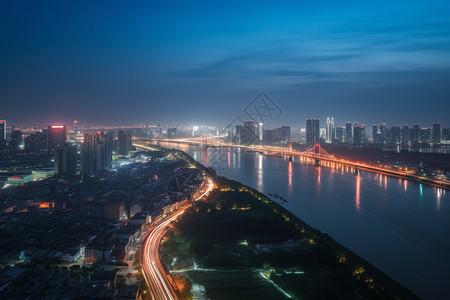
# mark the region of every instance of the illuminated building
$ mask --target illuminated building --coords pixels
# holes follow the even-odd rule
[[[381,123],[379,124],[379,128],[378,143],[385,144],[387,139],[387,134],[386,123]]]
[[[372,134],[373,142],[376,143],[378,142],[378,131],[377,124],[373,124],[372,130]]]
[[[81,147],[80,172],[85,175],[92,175],[97,172],[104,171],[111,167],[112,159],[112,149],[113,145],[112,135],[108,134],[105,134],[101,132],[96,132],[98,133],[86,134],[84,136],[84,141]]]
[[[119,131],[118,134],[118,154],[121,155],[128,155],[128,154],[132,149],[131,137],[131,133],[128,131]],[[160,132],[161,128],[158,122],[158,129]]]
[[[315,119],[309,118],[306,121],[306,143],[309,145],[313,145],[319,142],[320,136],[320,128],[319,119]]]
[[[59,147],[62,147],[66,142],[66,126],[64,125],[48,125],[48,144],[47,148],[49,151],[53,151]]]
[[[243,133],[243,126],[241,125],[236,125],[235,132],[236,130],[235,135],[235,137],[234,142],[238,144],[242,143],[241,142],[241,137]]]
[[[441,141],[450,142],[450,128],[443,128],[442,130],[442,134]]]
[[[0,140],[6,141],[6,139],[7,127],[6,120],[0,120]]]
[[[263,139],[263,123],[259,123],[258,126],[258,138],[261,142]]]
[[[16,175],[9,177],[8,178],[6,184],[10,185],[11,186],[23,186],[23,185],[32,181],[32,176],[31,174],[28,174],[24,175]]]
[[[47,150],[47,133],[48,131],[49,130],[45,129],[40,132],[36,132],[30,135],[25,138],[25,150],[30,152],[34,152],[43,151]]]
[[[353,140],[355,145],[360,145],[364,144],[365,138],[365,125],[361,124],[362,125],[358,125],[357,123],[355,123],[353,132],[354,134]]]
[[[289,126],[282,126],[281,129],[281,141],[284,142],[289,143],[290,141],[290,132],[291,130]]]
[[[420,143],[420,127],[418,123],[414,123],[410,133],[410,140],[412,144],[416,144]]]
[[[440,123],[438,122],[434,122],[436,123],[433,123],[432,136],[434,145],[435,144],[437,144],[441,143],[441,134]]]
[[[335,137],[334,142],[334,143],[338,143],[338,144],[343,142],[344,134],[344,128],[342,126],[338,126],[336,129]]]
[[[251,144],[257,140],[257,130],[256,123],[252,120],[246,120],[242,129],[240,139],[241,144]]]
[[[75,146],[70,144],[65,144],[59,147],[54,150],[55,152],[54,167],[55,165],[55,174],[61,176],[74,176],[77,172],[77,151]]]
[[[328,116],[326,122],[326,143],[332,143],[333,140],[335,136],[334,129],[334,119],[332,116],[331,120]]]
[[[421,128],[420,131],[420,142],[423,143],[428,143],[428,144],[432,142],[432,129],[430,128]]]
[[[390,143],[395,144],[399,144],[401,140],[401,133],[400,126],[392,126],[390,130]]]
[[[353,127],[351,122],[346,122],[346,131],[345,136],[346,140],[344,140],[348,143],[351,143],[353,136]]]
[[[402,144],[409,144],[410,140],[410,131],[408,125],[409,124],[404,124],[402,130]]]
[[[18,130],[14,130],[11,134],[11,139],[9,145],[10,149],[14,151],[16,151],[21,150],[22,146],[22,132]]]

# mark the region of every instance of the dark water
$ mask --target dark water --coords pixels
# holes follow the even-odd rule
[[[188,153],[201,163],[213,166],[225,177],[242,182],[264,193],[275,193],[289,201],[283,206],[313,227],[331,235],[334,239],[370,262],[419,296],[426,299],[450,299],[450,192],[408,181],[367,172],[356,175],[352,169],[336,165],[315,166],[313,162],[297,157],[291,162],[285,157],[271,157],[240,149],[230,148],[209,148],[205,151],[199,146],[190,146],[171,143],[161,143],[162,146],[180,149]]]

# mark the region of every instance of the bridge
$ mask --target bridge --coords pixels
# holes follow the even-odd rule
[[[219,136],[205,135],[200,137],[179,139],[169,139],[163,141],[183,144],[200,145],[204,147],[230,147],[246,149],[264,154],[270,156],[288,156],[290,161],[294,157],[301,157],[314,160],[317,166],[325,164],[329,164],[329,166],[346,166],[354,168],[355,173],[359,174],[360,171],[366,171],[396,177],[450,190],[450,181],[441,180],[433,178],[417,175],[409,170],[399,170],[390,168],[386,165],[374,165],[366,163],[352,161],[336,157],[325,151],[320,144],[316,144],[305,151],[297,151],[293,150],[291,145],[287,147],[256,145],[241,145],[228,142],[224,140],[226,136]],[[157,140],[143,139],[135,139],[134,147],[145,149],[145,144]]]

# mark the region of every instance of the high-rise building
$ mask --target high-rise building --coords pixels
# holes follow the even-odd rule
[[[119,131],[118,136],[118,154],[121,155],[128,155],[132,148],[131,137],[131,133],[128,131]]]
[[[434,124],[433,122],[432,136],[433,142],[434,144],[438,144],[441,143],[441,133],[440,124],[439,122],[435,122]]]
[[[432,142],[432,129],[430,128],[421,128],[420,131],[420,143],[428,143],[428,144]]]
[[[416,144],[420,143],[420,127],[418,123],[414,123],[413,126],[413,127],[410,132],[410,140],[412,144]]]
[[[254,143],[257,139],[257,130],[256,123],[252,120],[245,120],[244,123],[243,129],[241,133],[241,144],[250,144]]]
[[[72,176],[76,174],[77,170],[77,151],[75,146],[70,144],[65,144],[54,149],[55,155],[54,163],[55,169],[55,174],[62,176]]]
[[[337,128],[336,126],[336,136],[334,141],[332,142],[337,143],[341,143],[343,142],[344,134],[344,130],[342,126],[338,126]]]
[[[450,142],[450,128],[443,128],[442,131],[441,141],[448,142],[446,143]]]
[[[263,139],[262,143],[265,145],[273,145],[275,142],[275,137],[274,130],[270,129],[268,130],[264,129],[263,132]]]
[[[236,125],[235,131],[236,130],[235,136],[234,143],[241,144],[241,141],[243,133],[243,126],[241,125]]]
[[[81,147],[80,170],[81,174],[91,175],[95,173],[95,136],[96,135],[88,133],[84,134],[84,141]]]
[[[381,123],[379,124],[379,128],[378,143],[384,144],[385,142],[386,144],[387,136],[386,123]]]
[[[365,125],[362,124],[360,125],[356,123],[355,123],[353,131],[354,137],[353,136],[354,144],[356,145],[360,145],[364,144],[365,140]]]
[[[259,141],[262,141],[263,139],[263,123],[259,123],[258,126],[258,137]]]
[[[66,142],[66,126],[64,125],[48,125],[48,145],[47,147],[48,151],[53,151],[59,147],[62,147]]]
[[[378,142],[378,129],[377,124],[373,124],[372,130],[372,134],[373,142],[376,143]]]
[[[402,144],[407,145],[405,144],[409,144],[410,140],[410,132],[408,124],[404,124],[402,130]]]
[[[6,120],[0,120],[0,140],[6,141],[7,127]]]
[[[281,130],[281,142],[284,142],[289,143],[290,141],[290,134],[291,128],[288,126],[282,126],[280,130]]]
[[[18,130],[14,130],[11,134],[11,139],[9,145],[10,149],[14,151],[16,151],[21,150],[22,146],[22,132]]]
[[[392,126],[390,130],[390,140],[389,142],[393,144],[399,144],[401,141],[401,133],[400,126]]]
[[[313,118],[315,119],[309,118],[306,121],[306,143],[309,145],[313,145],[319,142],[320,136],[320,128],[319,119]]]
[[[81,158],[80,162],[81,168],[81,174],[91,175],[101,171],[104,171],[111,167],[113,142],[111,134],[106,134],[102,132],[99,132],[91,134],[85,134],[84,139],[81,149]]]
[[[328,116],[327,118],[326,125],[326,143],[332,143],[333,140],[335,136],[334,129],[334,119],[332,116],[331,120]]]
[[[353,136],[353,126],[352,122],[346,122],[346,127],[345,138],[345,142],[350,143],[352,142]]]

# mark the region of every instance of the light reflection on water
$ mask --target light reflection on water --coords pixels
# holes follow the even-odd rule
[[[280,204],[314,227],[329,234],[336,240],[358,254],[425,299],[435,299],[447,297],[446,287],[450,272],[450,192],[446,194],[444,190],[380,174],[365,172],[357,174],[355,168],[336,163],[322,162],[317,167],[313,159],[294,156],[291,163],[288,157],[272,157],[240,149],[228,148],[221,149],[213,148],[202,149],[201,147],[167,143],[172,148],[178,148],[190,154],[197,160],[207,158],[206,165],[212,165],[215,154],[222,151],[227,158],[221,170],[221,175],[244,183],[265,193],[279,194],[289,202]]]

